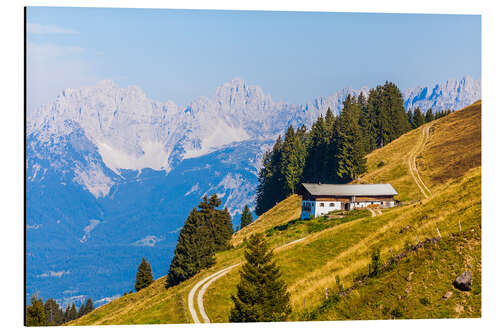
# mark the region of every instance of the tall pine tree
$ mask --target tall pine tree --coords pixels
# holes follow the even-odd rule
[[[337,138],[338,152],[337,156],[338,164],[337,175],[342,182],[348,182],[356,178],[366,171],[366,159],[364,156],[363,141],[361,140],[362,134],[359,125],[359,116],[360,114],[359,105],[348,95],[344,103],[344,106],[339,119],[338,126],[338,140]]]
[[[282,156],[280,169],[285,181],[283,190],[286,196],[289,194],[294,193],[300,180],[305,162],[305,148],[297,135],[296,135],[292,126],[290,126],[286,133],[282,148]]]
[[[430,122],[434,120],[434,115],[431,107],[430,109],[428,109],[425,115],[425,121],[426,123]]]
[[[242,229],[253,222],[253,218],[248,206],[249,205],[245,205],[241,217],[240,229]]]
[[[45,301],[44,307],[46,319],[46,325],[49,326],[54,326],[61,325],[64,321],[64,315],[62,310],[59,306],[59,305],[54,299],[50,298]]]
[[[256,213],[259,215],[271,208],[278,202],[285,198],[283,175],[280,168],[282,152],[282,144],[281,137],[279,136],[270,152],[266,152],[263,159],[263,166],[259,172],[258,180],[256,204]]]
[[[413,119],[413,124],[414,128],[418,128],[419,127],[425,123],[425,118],[419,107],[417,107],[414,112]]]
[[[33,295],[31,299],[31,304],[26,307],[26,326],[42,326],[46,325],[46,316],[45,312],[44,305],[42,298],[38,298],[38,295]]]
[[[154,279],[153,277],[151,265],[147,262],[145,258],[143,257],[137,271],[136,276],[135,286],[134,287],[136,291],[138,291],[148,286],[152,283]]]
[[[69,311],[68,317],[69,321],[74,320],[78,318],[78,312],[76,308],[75,303],[72,303],[71,307]]]
[[[215,261],[213,243],[208,226],[204,222],[203,216],[194,208],[188,216],[180,232],[173,258],[171,263],[166,281],[166,288],[173,286],[192,277],[202,269],[213,265]]]
[[[281,278],[280,270],[273,259],[273,253],[266,242],[262,234],[254,234],[249,238],[245,256],[246,262],[242,267],[240,271],[240,281],[237,287],[237,293],[232,298],[234,305],[230,313],[230,322],[259,322],[284,321],[291,312],[290,300],[290,296],[287,290],[287,286]]]

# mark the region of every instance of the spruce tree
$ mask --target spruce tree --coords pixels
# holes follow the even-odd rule
[[[94,306],[91,298],[88,298],[84,306],[83,307],[82,315],[85,315],[93,311],[94,310]]]
[[[202,214],[193,208],[186,220],[180,232],[173,258],[171,263],[166,281],[166,288],[173,286],[192,277],[202,269],[210,266],[215,263],[214,250],[214,243],[208,227],[204,222]]]
[[[328,173],[325,167],[327,161],[325,152],[328,150],[329,140],[331,138],[331,134],[328,130],[329,126],[333,127],[335,122],[334,118],[330,119],[331,124],[328,124],[321,115],[312,125],[311,129],[308,136],[308,140],[306,148],[305,161],[302,174],[301,181],[306,182],[317,183],[322,181]]]
[[[245,205],[241,217],[240,230],[242,229],[253,222],[253,218],[248,206],[249,205]]]
[[[69,321],[74,320],[78,318],[78,312],[76,308],[75,303],[72,303],[72,305],[69,311],[69,316],[68,314]]]
[[[292,193],[294,193],[300,180],[303,170],[305,162],[305,148],[295,133],[293,127],[290,125],[286,133],[282,148],[282,157],[280,167],[281,173],[285,179],[283,193],[287,196]]]
[[[64,312],[63,321],[65,323],[71,320],[70,317],[70,311],[71,309],[69,304],[68,304]]]
[[[242,267],[240,271],[240,281],[237,287],[237,293],[231,297],[234,305],[230,313],[230,322],[258,322],[281,321],[285,321],[291,312],[290,297],[286,285],[281,278],[280,270],[273,259],[273,253],[266,242],[262,234],[254,234],[249,238],[245,256],[246,262]]]
[[[31,305],[26,307],[26,326],[42,326],[46,325],[46,317],[44,305],[42,298],[38,298],[38,295],[33,295],[31,299]]]
[[[413,113],[411,109],[410,108],[407,112],[407,118],[411,128],[415,128],[413,122]]]
[[[215,210],[215,229],[216,231],[214,241],[214,251],[222,251],[226,250],[230,248],[229,242],[231,239],[233,232],[233,228],[231,216],[226,206],[223,210]]]
[[[419,107],[417,107],[414,112],[413,121],[414,128],[418,128],[419,127],[425,123],[425,118]]]
[[[284,191],[284,178],[281,172],[280,168],[282,156],[282,143],[281,138],[279,135],[271,151],[265,153],[263,160],[263,168],[259,171],[256,204],[256,214],[260,215],[273,207],[276,203],[287,197]]]
[[[135,285],[134,287],[136,291],[138,291],[148,286],[152,283],[154,279],[153,277],[151,265],[146,261],[144,257],[143,257],[141,262],[139,266],[138,265],[138,270],[136,274],[136,278]]]
[[[64,315],[62,310],[59,306],[59,305],[54,299],[50,298],[45,301],[44,307],[46,318],[46,325],[50,326],[54,326],[61,325],[64,321]]]
[[[344,106],[339,119],[337,146],[338,144],[338,152],[337,156],[338,164],[337,175],[342,182],[349,182],[366,171],[366,159],[364,156],[363,144],[361,138],[362,134],[358,124],[359,106],[348,94],[344,102]]]
[[[430,109],[428,109],[425,115],[425,121],[426,123],[430,122],[434,120],[434,115],[431,107]]]

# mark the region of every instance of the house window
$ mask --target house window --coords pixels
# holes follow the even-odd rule
[[[324,207],[324,203],[320,203],[320,207]]]
[[[329,205],[330,207],[334,207],[336,205],[334,203],[330,203]]]

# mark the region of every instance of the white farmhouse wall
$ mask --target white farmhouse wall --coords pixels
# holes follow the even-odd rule
[[[342,210],[343,208],[342,203],[338,201],[317,201],[303,200],[302,203],[301,220],[307,219],[316,218],[329,213],[336,210]],[[350,209],[359,208],[365,208],[370,205],[378,205],[388,207],[394,207],[395,204],[394,201],[386,201],[384,206],[384,201],[364,201],[362,202],[356,202],[350,203]]]
[[[318,217],[326,214],[333,211],[342,209],[341,202],[335,201],[318,201],[320,202],[316,202],[316,212],[315,217]]]
[[[302,206],[301,219],[306,219],[315,218],[326,214],[330,212],[342,209],[342,203],[338,201],[319,201],[321,202],[304,200],[302,202]]]

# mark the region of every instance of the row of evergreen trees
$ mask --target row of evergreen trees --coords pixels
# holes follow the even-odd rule
[[[412,130],[424,124],[447,115],[453,111],[451,110],[444,110],[433,112],[432,108],[428,109],[425,114],[421,111],[419,107],[416,107],[414,111],[410,109],[408,110],[407,115],[408,122],[411,124]]]
[[[78,318],[79,318],[95,309],[91,298],[87,299],[85,303],[81,305],[79,309],[77,310],[74,302],[70,307],[69,304],[63,312],[58,303],[54,299],[50,298],[44,303],[41,297],[40,298],[36,295],[33,295],[31,299],[31,304],[26,309],[26,326],[57,326]]]
[[[263,166],[259,172],[256,203],[256,214],[260,215],[291,194],[295,193],[300,183],[347,183],[357,178],[366,171],[366,154],[389,143],[410,130],[426,122],[449,113],[449,111],[434,114],[430,109],[424,116],[418,107],[415,111],[405,112],[403,96],[397,86],[389,81],[370,90],[367,97],[362,92],[356,99],[349,94],[345,99],[340,115],[336,117],[329,108],[324,116],[320,116],[312,125],[311,129],[307,130],[304,125],[295,130],[290,125],[283,139],[279,136],[272,149],[264,154]]]
[[[229,248],[229,244],[233,231],[231,217],[227,209],[216,209],[220,206],[221,202],[217,195],[213,194],[210,198],[204,196],[200,204],[190,212],[180,232],[173,258],[171,263],[166,281],[166,288],[174,286],[190,278],[203,269],[209,267],[215,263],[215,252],[225,250]]]

